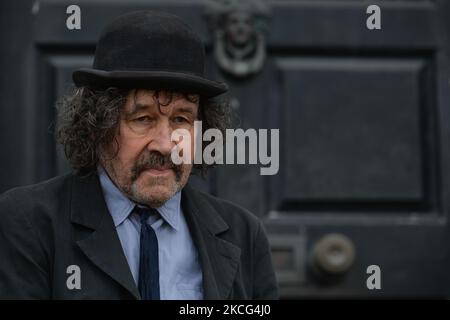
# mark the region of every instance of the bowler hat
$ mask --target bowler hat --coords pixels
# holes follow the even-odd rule
[[[185,23],[177,16],[166,13],[151,11],[136,11],[117,17],[102,32],[96,47],[93,68],[84,68],[76,70],[72,75],[76,86],[89,86],[98,88],[117,87],[136,88],[169,89],[198,94],[208,97],[213,97],[225,92],[229,89],[225,83],[211,80],[205,77],[205,49],[200,37]]]

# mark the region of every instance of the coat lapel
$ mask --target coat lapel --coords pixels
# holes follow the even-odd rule
[[[77,244],[88,258],[99,268],[131,293],[137,299],[141,299],[138,290],[135,284],[114,225],[112,218],[108,211],[97,175],[94,174],[87,177],[73,176],[71,208],[71,219],[73,223],[84,226],[92,231],[88,236],[76,241]]]
[[[203,274],[204,299],[212,300],[223,299],[229,299],[232,287],[239,265],[241,249],[231,243],[220,238],[219,235],[227,231],[229,227],[221,217],[214,207],[207,202],[199,192],[186,185],[182,192],[182,203],[183,211],[193,239],[199,253],[202,266]]]
[[[71,208],[71,222],[89,229],[89,234],[76,241],[77,244],[87,257],[99,268],[132,294],[136,299],[140,299],[140,295],[134,281],[123,251],[111,216],[108,211],[97,175],[96,174],[87,177],[73,176]],[[226,299],[230,297],[232,287],[239,265],[241,249],[229,242],[218,237],[228,230],[228,226],[213,206],[209,204],[199,192],[186,185],[182,192],[182,206],[191,235],[199,253],[203,274],[204,298],[209,300],[214,299]]]

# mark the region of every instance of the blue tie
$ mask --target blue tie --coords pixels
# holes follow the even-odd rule
[[[138,286],[142,300],[160,300],[159,271],[158,242],[155,232],[151,226],[147,222],[150,215],[159,215],[155,208],[140,208],[136,206],[134,211],[139,214],[141,223],[140,242],[140,262]]]

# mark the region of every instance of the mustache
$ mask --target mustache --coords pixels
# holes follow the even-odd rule
[[[158,169],[162,167],[167,167],[173,170],[178,181],[181,177],[182,169],[182,165],[177,165],[173,163],[170,154],[164,155],[157,151],[153,151],[145,154],[142,158],[138,159],[138,162],[133,166],[132,171],[132,181],[136,180],[142,171],[150,169]]]

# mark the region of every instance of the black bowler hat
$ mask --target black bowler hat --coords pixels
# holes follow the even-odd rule
[[[229,90],[226,84],[205,78],[205,56],[204,45],[197,34],[177,16],[166,13],[150,11],[137,11],[120,16],[110,23],[102,33],[96,47],[93,68],[84,68],[76,70],[73,74],[73,79],[77,87],[86,85],[98,88],[114,87],[168,89],[198,94],[208,97],[214,97]]]

